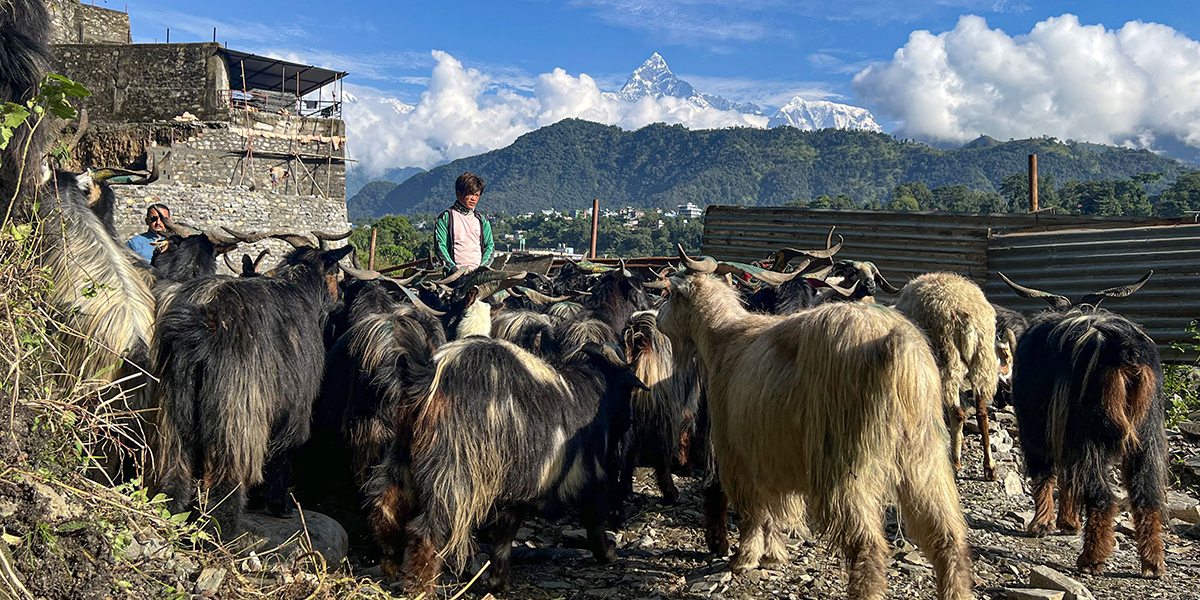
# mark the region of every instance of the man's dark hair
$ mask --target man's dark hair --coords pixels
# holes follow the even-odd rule
[[[474,174],[469,172],[465,172],[457,178],[455,185],[456,194],[459,198],[476,193],[482,193],[487,185],[481,178]]]
[[[167,205],[160,203],[156,203],[147,207],[146,212],[148,216],[152,210],[158,209],[165,212],[170,217],[171,211]]]

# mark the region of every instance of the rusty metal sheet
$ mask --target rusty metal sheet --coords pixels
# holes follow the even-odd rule
[[[1086,294],[1110,287],[1132,283],[1151,269],[1155,273],[1140,291],[1127,298],[1105,300],[1103,306],[1140,324],[1157,344],[1166,360],[1196,360],[1196,352],[1178,352],[1171,347],[1173,342],[1193,342],[1186,337],[1187,324],[1200,317],[1200,224],[1123,228],[1102,230],[1084,229],[1036,233],[1017,233],[994,236],[989,242],[986,293],[993,302],[1028,313],[1045,309],[1045,302],[1017,297],[995,274],[999,271],[1020,284],[1077,299]]]

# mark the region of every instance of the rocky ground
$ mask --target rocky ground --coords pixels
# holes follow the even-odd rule
[[[844,598],[845,577],[840,558],[820,540],[795,538],[790,541],[791,562],[782,568],[757,570],[741,576],[731,575],[726,558],[714,559],[707,554],[701,527],[701,489],[698,481],[680,477],[681,503],[664,507],[648,470],[640,470],[627,527],[618,536],[620,560],[615,565],[599,566],[581,546],[583,533],[572,519],[534,519],[521,530],[520,542],[526,549],[516,553],[512,587],[504,598]],[[1173,430],[1170,437],[1175,484],[1172,507],[1177,516],[1165,534],[1168,574],[1160,580],[1141,579],[1127,511],[1119,516],[1117,548],[1103,576],[1086,575],[1073,568],[1083,543],[1080,535],[1051,535],[1040,539],[1030,537],[1023,531],[1032,514],[1032,500],[1018,463],[1020,448],[1013,448],[1016,421],[1011,413],[1000,413],[992,438],[1001,467],[998,482],[981,479],[979,436],[969,434],[959,488],[968,525],[979,598],[1009,598],[1009,589],[1052,586],[1044,580],[1066,576],[1085,586],[1095,598],[1193,600],[1200,596],[1196,586],[1200,579],[1200,511],[1196,506],[1196,489],[1183,487],[1200,481],[1200,442]],[[935,590],[931,569],[919,550],[897,533],[894,516],[888,527],[895,548],[888,575],[891,598],[934,598]],[[378,568],[354,558],[360,571],[378,577]],[[1032,597],[1056,598],[1054,593]]]

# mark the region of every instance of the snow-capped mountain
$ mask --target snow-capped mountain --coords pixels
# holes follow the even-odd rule
[[[342,90],[342,101],[347,110],[353,110],[354,105],[360,105],[366,103],[374,104],[387,107],[399,114],[406,114],[415,109],[415,107],[405,103],[396,98],[383,95],[366,95],[362,98],[348,91]]]
[[[872,114],[867,109],[825,101],[806,101],[797,96],[769,118],[768,127],[789,125],[801,130],[814,130],[828,128],[865,130],[875,132],[883,132],[882,128],[874,119]]]
[[[644,97],[658,98],[666,96],[684,99],[701,107],[711,107],[720,110],[731,110],[748,114],[763,114],[762,108],[752,103],[738,103],[722,97],[699,92],[690,84],[674,75],[661,55],[656,52],[631,74],[621,91],[610,96],[628,102],[635,102]]]

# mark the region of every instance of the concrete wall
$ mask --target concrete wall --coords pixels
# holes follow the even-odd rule
[[[349,229],[344,199],[276,194],[219,187],[156,184],[145,186],[114,186],[118,202],[115,219],[119,237],[124,240],[145,230],[144,218],[147,206],[156,203],[163,203],[170,207],[174,219],[202,229],[222,233],[220,226],[227,226],[242,231],[286,231],[308,235],[311,230],[343,232]],[[273,256],[264,261],[264,265],[273,266],[291,247],[283,241],[265,240],[250,246],[241,246],[233,257],[238,264],[243,251],[255,256],[262,248],[270,248]],[[228,272],[221,262],[221,272]]]
[[[51,44],[127,44],[130,40],[130,25],[128,13],[97,6],[82,4],[77,0],[49,0],[48,7],[52,20]]]
[[[229,111],[218,101],[218,85],[229,86],[223,59],[216,54],[220,46],[213,43],[190,43],[185,44],[144,44],[128,45],[88,44],[67,44],[55,46],[52,70],[86,86],[94,95],[77,101],[77,106],[88,110],[89,118],[93,123],[131,123],[173,119],[186,111],[202,120],[225,120]]]

